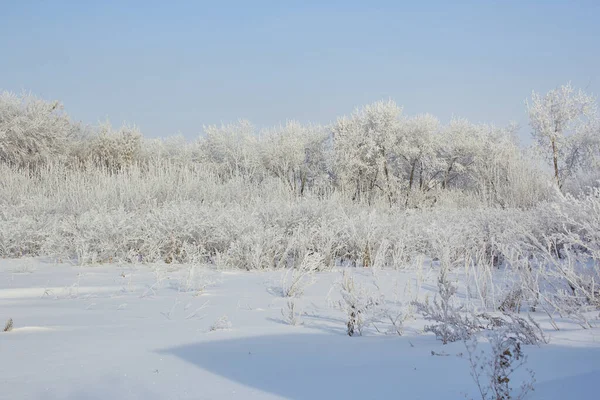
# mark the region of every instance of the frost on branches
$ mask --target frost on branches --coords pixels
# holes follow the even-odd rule
[[[535,92],[532,93],[531,103],[527,102],[531,128],[539,150],[550,163],[554,172],[554,178],[559,188],[563,187],[565,180],[572,176],[583,162],[587,149],[591,144],[590,139],[591,130],[597,129],[597,107],[595,98],[586,94],[580,90],[576,92],[569,83],[556,89],[550,91],[545,95],[541,95]],[[599,132],[595,130],[596,141]]]
[[[528,376],[516,389],[513,382],[514,378],[514,372],[524,367],[527,361],[527,357],[523,352],[520,342],[506,333],[506,330],[500,329],[488,332],[487,337],[491,347],[491,354],[479,349],[478,340],[465,341],[471,370],[471,375],[478,388],[481,400],[523,400],[529,392],[534,391],[535,375],[532,370],[527,370]]]
[[[66,161],[70,146],[80,128],[71,122],[68,116],[62,112],[62,105],[57,101],[48,102],[28,94],[17,95],[7,92],[0,92],[0,163],[18,166],[33,166],[51,161]]]

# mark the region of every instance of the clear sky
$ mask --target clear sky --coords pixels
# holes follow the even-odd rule
[[[327,123],[369,102],[390,98],[403,105],[406,114],[429,112],[446,121],[455,116],[502,125],[514,120],[521,124],[523,138],[528,134],[524,102],[532,90],[546,91],[566,82],[600,95],[600,1],[457,1],[350,1],[122,1],[0,0],[0,89],[15,91],[26,90],[50,100],[60,99],[73,119],[93,124],[108,117],[113,124],[136,123],[149,138],[181,133],[190,139],[198,136],[204,124],[217,124],[245,118],[262,127],[292,120]]]

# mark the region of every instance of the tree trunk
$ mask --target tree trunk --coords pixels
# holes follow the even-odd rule
[[[301,176],[301,183],[300,192],[300,196],[303,196],[306,184],[307,176],[306,176],[307,174],[306,173],[302,173]]]
[[[452,172],[453,168],[454,161],[452,161],[449,166],[445,174],[444,178],[443,187],[441,188],[446,189],[448,184],[449,178],[450,173]]]
[[[558,150],[557,150],[555,138],[551,138],[552,149],[553,155],[553,161],[555,178],[559,189],[561,188],[561,184],[559,175],[558,162]]]
[[[419,180],[419,188],[422,192],[424,184],[423,173],[423,162],[420,163]]]
[[[416,159],[415,159],[412,164],[411,170],[409,178],[409,186],[408,191],[406,197],[405,203],[405,207],[408,207],[408,205],[410,197],[410,192],[411,194],[414,178],[414,174],[417,161]]]
[[[383,163],[384,169],[384,175],[386,179],[386,188],[388,201],[391,207],[392,205],[391,187],[390,183],[389,174],[387,163],[387,160],[384,159],[384,165]]]
[[[414,178],[414,174],[417,161],[416,159],[415,159],[412,164],[411,170],[409,178],[409,191],[412,190],[413,182]]]

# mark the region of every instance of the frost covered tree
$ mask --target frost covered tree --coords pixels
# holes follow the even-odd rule
[[[412,117],[401,118],[399,132],[392,140],[393,145],[390,166],[395,176],[399,176],[401,188],[406,191],[404,205],[408,207],[413,192],[425,192],[429,190],[438,160],[436,153],[435,137],[439,127],[439,121],[431,115],[425,114]]]
[[[62,110],[62,105],[57,101],[48,102],[28,94],[17,95],[9,92],[0,92],[0,161],[14,165],[31,167],[49,161],[60,161],[68,156],[70,141],[76,134],[79,129]]]
[[[547,198],[549,192],[547,181],[539,168],[534,155],[525,153],[519,146],[516,139],[516,133],[518,126],[512,124],[503,128],[485,125],[480,126],[482,133],[481,138],[482,142],[474,165],[471,172],[472,188],[480,197],[484,204],[506,208],[510,207],[525,208],[532,207],[540,201]]]
[[[555,182],[560,189],[568,177],[572,175],[581,163],[586,150],[587,138],[583,133],[586,127],[597,115],[596,99],[580,90],[576,91],[571,85],[567,84],[550,91],[545,96],[532,91],[531,102],[526,101],[533,136],[537,143],[538,148],[550,163],[553,169]]]
[[[352,192],[352,198],[358,201],[365,200],[369,202],[373,200],[376,190],[382,192],[388,200],[392,201],[397,178],[391,174],[389,163],[393,154],[391,149],[400,132],[401,126],[399,118],[403,109],[393,102],[389,101],[374,103],[354,112],[350,117],[339,118],[333,129],[334,147],[338,177],[344,187]]]
[[[418,187],[423,190],[424,179],[427,169],[431,169],[432,165],[435,161],[435,145],[434,136],[438,129],[439,125],[438,119],[429,114],[424,114],[409,118],[403,120],[397,144],[397,152],[405,163],[404,174],[405,172],[409,191],[415,187],[418,179]]]
[[[189,143],[183,135],[179,134],[165,138],[160,138],[146,139],[142,141],[142,158],[144,162],[148,164],[153,163],[158,163],[166,161],[180,165],[186,166],[193,165],[193,161],[198,158],[198,148],[197,143]]]
[[[325,166],[324,143],[327,137],[326,131],[318,126],[304,126],[292,120],[285,125],[265,131],[261,136],[261,143],[260,147],[263,163],[267,171],[284,182],[292,192],[300,195],[304,193],[306,187],[325,175]]]
[[[586,192],[588,188],[600,186],[600,117],[596,115],[588,121],[588,122],[579,132],[579,141],[582,152],[580,165],[576,172],[574,177],[565,188],[566,191],[576,194]]]
[[[464,180],[476,165],[477,157],[482,154],[484,139],[481,127],[464,119],[452,119],[450,123],[441,130],[440,134],[437,138],[438,144],[438,155],[440,166],[437,176],[443,190],[453,185],[459,184],[460,178]]]
[[[218,126],[214,125],[204,127],[205,136],[200,139],[199,144],[201,155],[201,161],[211,166],[224,181],[235,177],[245,177],[249,178],[254,177],[260,166],[260,158],[258,144],[258,136],[254,127],[248,120],[242,120],[235,124],[231,124]]]

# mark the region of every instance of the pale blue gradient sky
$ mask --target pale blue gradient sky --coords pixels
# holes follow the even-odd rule
[[[528,133],[524,102],[532,90],[545,91],[568,81],[597,95],[600,91],[600,1],[462,1],[452,5],[450,1],[409,2],[395,1],[210,1],[55,1],[0,0],[0,89],[15,91],[27,90],[48,99],[60,99],[74,119],[93,124],[108,117],[114,123],[135,122],[149,138],[182,133],[190,139],[200,134],[203,124],[231,122],[244,117],[259,126],[274,125],[289,119],[326,123],[366,103],[390,98],[404,106],[407,114],[430,112],[445,121],[454,116],[503,125],[512,120],[521,124],[524,139]]]

